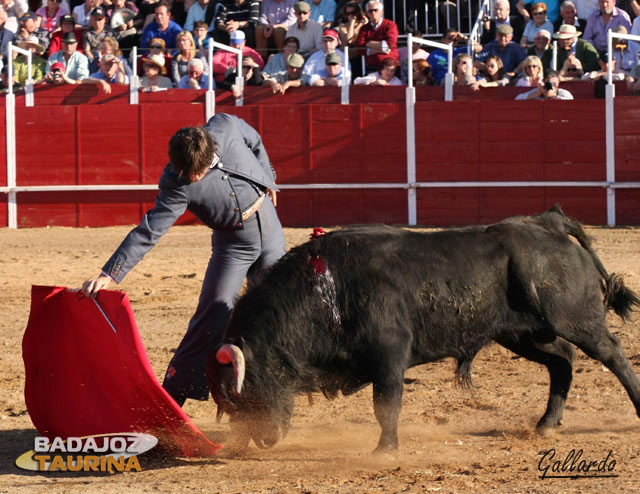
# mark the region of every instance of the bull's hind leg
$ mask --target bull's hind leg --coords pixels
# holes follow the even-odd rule
[[[637,414],[640,418],[640,381],[633,368],[625,355],[618,338],[610,333],[604,322],[596,322],[578,331],[573,329],[569,330],[558,329],[556,333],[573,343],[582,350],[590,357],[599,361],[615,374],[626,390],[636,409]]]
[[[530,335],[511,335],[502,337],[496,340],[500,344],[515,353],[527,359],[541,364],[547,367],[550,378],[550,385],[549,396],[546,411],[537,424],[537,430],[542,434],[547,434],[561,424],[566,400],[572,379],[572,366],[575,352],[571,344],[557,338],[551,343],[539,343],[533,340]]]

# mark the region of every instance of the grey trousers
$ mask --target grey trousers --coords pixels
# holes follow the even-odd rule
[[[204,366],[207,355],[223,340],[224,332],[245,277],[251,280],[260,276],[260,271],[272,265],[284,255],[286,251],[284,234],[275,209],[269,198],[265,198],[259,210],[246,221],[244,229],[238,230],[217,230],[212,233],[212,255],[208,265],[196,311],[189,323],[187,331],[170,363],[164,380],[163,387],[181,407],[187,398],[208,400],[209,390]]]

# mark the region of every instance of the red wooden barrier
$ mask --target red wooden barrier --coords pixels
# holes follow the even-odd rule
[[[441,88],[419,88],[416,109],[417,182],[457,181],[605,181],[604,100],[587,99],[588,84],[570,88],[583,99],[551,102],[511,101],[512,94],[494,89],[473,94],[476,99],[443,103]],[[205,123],[204,92],[179,90],[140,94],[141,105],[129,106],[127,87],[115,87],[112,95],[105,95],[90,86],[37,89],[35,108],[25,108],[22,96],[17,97],[17,185],[129,184],[156,184],[167,159],[168,139],[179,127]],[[377,88],[353,87],[352,100],[361,104],[339,105],[340,91],[313,88],[289,91],[283,96],[271,96],[267,88],[249,88],[244,107],[228,106],[232,102],[229,93],[217,92],[216,110],[237,114],[259,130],[276,168],[280,184],[406,183],[406,135],[404,88]],[[585,187],[489,188],[418,188],[418,223],[437,225],[464,224],[495,221],[509,215],[535,213],[559,201],[568,213],[587,223],[606,224],[606,189]],[[308,226],[374,222],[407,223],[407,191],[401,188],[369,189],[282,190],[278,211],[285,226]],[[19,226],[99,226],[136,223],[155,198],[154,191],[123,191],[113,192],[22,192],[18,194]],[[616,97],[616,180],[640,181],[640,137],[636,130],[640,121],[640,98]],[[617,224],[640,224],[640,193],[637,189],[617,190]],[[0,185],[6,185],[5,119],[0,124]],[[0,225],[6,225],[6,194],[0,194]],[[181,222],[194,222],[192,216],[184,216]],[[466,97],[457,88],[456,99]],[[377,98],[384,103],[369,103]]]

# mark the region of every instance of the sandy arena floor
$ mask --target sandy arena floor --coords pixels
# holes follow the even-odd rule
[[[22,230],[0,229],[0,330],[3,337],[0,355],[0,491],[15,494],[44,492],[157,493],[203,492],[214,493],[420,493],[425,492],[458,493],[468,492],[529,493],[640,492],[640,420],[619,381],[603,366],[578,352],[574,381],[561,430],[549,438],[539,437],[532,431],[548,400],[548,376],[546,370],[495,345],[485,348],[473,364],[474,390],[463,390],[454,383],[454,363],[449,360],[409,370],[400,425],[401,451],[394,457],[371,456],[380,432],[372,411],[370,387],[351,397],[327,401],[319,394],[310,408],[305,397],[298,398],[292,428],[286,440],[267,451],[251,448],[243,457],[194,459],[140,457],[143,472],[110,475],[38,474],[21,471],[14,466],[15,458],[33,447],[35,432],[23,401],[24,371],[21,355],[21,339],[28,320],[31,284],[77,286],[96,273],[130,228],[115,227],[100,229],[55,228]],[[195,307],[209,252],[209,231],[203,227],[175,227],[118,288],[129,294],[143,340],[157,375],[162,375]],[[624,274],[628,286],[640,293],[640,229],[587,229],[596,239],[595,247],[608,270]],[[553,448],[562,459],[573,449],[583,451],[583,458],[601,461],[611,452],[617,478],[539,479],[540,452]],[[608,320],[610,329],[621,339],[627,355],[640,374],[640,316],[636,312],[626,324],[612,314]],[[206,435],[219,441],[228,430],[228,423],[216,424],[214,404],[189,401],[184,408]],[[287,229],[289,247],[306,240],[310,229]]]

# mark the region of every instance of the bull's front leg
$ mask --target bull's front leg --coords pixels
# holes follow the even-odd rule
[[[402,404],[403,382],[403,375],[398,376],[388,375],[373,382],[373,398],[375,415],[381,427],[381,434],[378,445],[374,452],[375,453],[390,451],[394,451],[398,449],[398,439],[397,432],[398,420]]]

